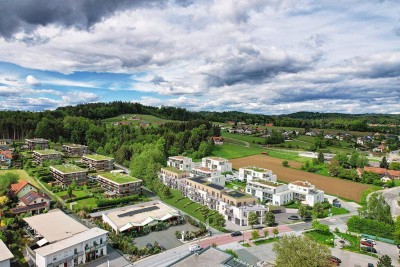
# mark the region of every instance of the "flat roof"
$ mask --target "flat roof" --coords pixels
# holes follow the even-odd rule
[[[49,140],[42,138],[34,138],[32,139],[25,139],[26,141],[35,142],[49,142]]]
[[[227,159],[219,157],[206,157],[205,159],[207,160],[208,159],[221,162],[229,161]]]
[[[143,181],[139,179],[125,174],[119,173],[115,173],[105,172],[97,175],[99,176],[114,182],[118,184],[121,184],[134,182]]]
[[[63,164],[61,165],[57,165],[49,166],[65,174],[69,173],[82,172],[87,172],[87,169],[82,168],[78,166],[71,164]]]
[[[46,149],[44,150],[33,150],[34,153],[37,153],[43,155],[59,154],[61,155],[62,153],[53,149]]]
[[[96,227],[89,229],[80,233],[78,233],[68,238],[59,241],[55,243],[44,246],[33,251],[38,254],[43,256],[44,257],[57,252],[66,248],[74,246],[83,242],[103,235],[108,233],[108,231]],[[106,240],[104,240],[104,245],[106,242]]]
[[[188,171],[186,171],[180,170],[174,167],[162,167],[162,169],[175,173],[179,174],[184,173],[188,173]]]
[[[64,144],[63,146],[74,148],[83,148],[88,147],[86,145],[76,144]]]
[[[4,242],[0,239],[0,262],[11,259],[14,257],[10,250],[7,247]]]
[[[223,186],[216,184],[213,183],[206,180],[204,179],[206,178],[199,177],[195,177],[197,178],[188,179],[193,181],[195,181],[193,182],[199,183],[204,185],[215,189],[220,190],[224,189],[224,186]]]
[[[169,159],[178,160],[191,159],[189,157],[181,156],[170,156]]]
[[[116,210],[115,209],[108,211],[103,211],[103,215],[107,217],[116,225],[118,229],[126,225],[137,226],[145,225],[149,222],[153,221],[154,219],[159,220],[163,220],[172,216],[180,216],[179,211],[167,205],[160,201],[151,201],[129,206]]]
[[[223,193],[224,194],[237,199],[244,198],[255,198],[254,196],[250,195],[234,190],[228,190]]]
[[[83,156],[83,157],[97,161],[108,160],[113,160],[113,158],[111,157],[106,156],[98,154],[87,154]]]
[[[87,230],[88,228],[82,224],[75,220],[58,209],[54,209],[44,214],[37,215],[30,217],[24,218],[24,221],[38,233],[46,239],[50,243],[52,243],[64,239],[68,238],[76,234]]]
[[[256,172],[267,172],[271,170],[266,169],[253,166],[247,166],[249,167],[245,167],[242,169],[247,169],[252,170]]]
[[[277,187],[283,185],[282,183],[275,182],[262,180],[260,179],[253,179],[253,180],[248,183],[250,183],[254,182],[257,183],[273,187]]]
[[[228,260],[233,257],[229,254],[212,247],[210,247],[198,253],[193,253],[188,255],[188,256],[181,259],[177,262],[168,266],[179,267],[188,267],[186,266],[195,267],[218,267],[223,266],[222,263]]]
[[[291,184],[304,187],[312,187],[314,186],[310,183],[306,181],[297,181],[289,183],[290,184]]]

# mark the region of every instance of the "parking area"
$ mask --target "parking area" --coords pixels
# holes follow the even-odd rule
[[[165,248],[168,249],[174,248],[178,246],[182,245],[182,242],[176,238],[175,233],[177,231],[193,231],[199,229],[187,223],[186,223],[182,225],[172,226],[170,227],[166,230],[156,232],[152,232],[147,235],[135,238],[134,241],[134,245],[138,247],[139,248],[143,248],[149,243],[154,244],[154,242],[157,242]]]

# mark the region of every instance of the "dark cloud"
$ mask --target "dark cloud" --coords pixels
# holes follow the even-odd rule
[[[12,0],[4,0],[0,2],[1,17],[0,15],[0,35],[6,39],[11,39],[15,33],[20,32],[31,33],[39,26],[45,26],[50,24],[54,24],[63,27],[73,27],[82,30],[87,30],[95,24],[119,11],[136,8],[158,6],[163,6],[166,1],[154,0],[60,0],[20,0],[16,1]]]
[[[167,82],[166,81],[162,76],[155,75],[157,76],[154,76],[152,80],[150,81],[155,84],[159,84],[163,82]]]

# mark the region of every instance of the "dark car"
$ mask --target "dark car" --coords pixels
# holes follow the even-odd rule
[[[310,216],[306,216],[308,217],[304,217],[303,220],[306,222],[312,221],[314,219]]]
[[[377,250],[375,248],[366,246],[367,247],[361,247],[361,250],[373,253],[377,253]]]
[[[330,257],[331,261],[336,261],[334,262],[341,263],[342,262],[338,257],[332,256]]]
[[[299,220],[299,216],[296,215],[292,215],[287,218],[290,220]]]
[[[153,245],[151,243],[147,243],[146,248],[149,249],[153,249]]]
[[[367,267],[374,267],[374,264],[372,263],[368,263]]]
[[[243,234],[239,231],[235,231],[237,232],[232,232],[231,235],[233,237],[237,236],[241,236]]]

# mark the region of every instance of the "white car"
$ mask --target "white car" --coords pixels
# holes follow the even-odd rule
[[[373,244],[375,247],[376,243],[375,240],[370,239],[366,238],[362,238],[361,241],[367,242]]]
[[[194,244],[189,246],[189,250],[190,252],[194,252],[198,251],[202,249],[198,244]]]

